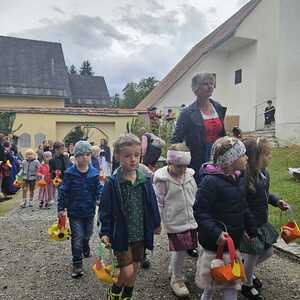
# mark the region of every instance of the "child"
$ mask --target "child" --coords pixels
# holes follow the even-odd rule
[[[175,144],[170,146],[167,155],[167,159],[168,165],[156,171],[154,177],[154,185],[162,220],[168,234],[169,242],[169,249],[171,253],[170,269],[172,273],[171,281],[170,285],[176,296],[181,297],[185,297],[189,295],[189,291],[184,282],[184,277],[182,272],[184,260],[186,254],[186,250],[197,248],[197,224],[193,215],[193,205],[195,201],[197,186],[193,176],[195,171],[186,167],[190,164],[191,156],[189,150],[184,144]]]
[[[67,211],[71,232],[72,232],[71,239],[73,262],[72,278],[77,278],[83,276],[82,265],[82,253],[84,257],[90,257],[90,252],[89,241],[93,231],[96,202],[100,199],[101,187],[99,180],[99,172],[90,164],[91,158],[91,153],[92,149],[90,144],[86,141],[80,141],[75,144],[74,153],[76,163],[65,171],[65,175],[61,186],[59,190],[58,203],[58,217],[65,215],[65,208]]]
[[[131,300],[135,281],[137,274],[138,263],[143,259],[144,248],[151,250],[153,249],[153,236],[160,233],[160,217],[155,194],[150,179],[145,177],[142,172],[138,169],[140,159],[141,147],[140,140],[135,136],[131,134],[125,134],[117,139],[114,146],[114,150],[117,159],[120,163],[120,167],[116,170],[115,174],[106,181],[100,203],[100,228],[99,232],[102,242],[107,246],[111,246],[117,259],[120,270],[120,274],[117,283],[110,288],[107,293],[107,299],[111,300],[118,299],[122,299]]]
[[[54,143],[53,148],[54,152],[53,157],[49,162],[49,163],[52,179],[54,179],[56,175],[55,173],[57,170],[61,171],[61,175],[63,179],[65,172],[71,164],[69,156],[65,151],[65,147],[64,143],[58,141]]]
[[[49,164],[49,162],[52,158],[52,153],[49,151],[47,151],[43,153],[43,161],[41,165],[39,166],[38,171],[38,176],[39,176],[46,181],[47,185],[45,188],[40,188],[38,198],[40,203],[39,206],[41,209],[44,205],[45,208],[50,208],[50,204],[53,199],[54,199],[54,194],[55,190],[52,182]]]
[[[33,199],[36,182],[37,176],[37,172],[40,164],[38,160],[36,158],[36,153],[31,149],[27,149],[25,153],[25,158],[22,163],[21,169],[18,175],[22,177],[23,179],[23,184],[22,188],[23,192],[23,202],[21,206],[21,208],[25,208],[27,204],[27,192],[29,188],[29,207],[33,207]]]
[[[101,149],[99,148],[101,147],[99,147],[95,145],[96,146],[92,146],[92,155],[91,160],[93,167],[97,169],[99,172],[100,170],[100,162],[99,164],[100,157],[99,157]]]
[[[243,252],[246,280],[242,288],[242,294],[247,298],[257,300],[264,299],[259,291],[262,286],[261,281],[253,275],[257,265],[263,262],[272,256],[273,252],[272,245],[277,241],[278,235],[274,228],[268,221],[268,203],[283,210],[289,209],[287,203],[269,192],[270,177],[266,169],[272,157],[271,152],[272,149],[270,144],[266,138],[252,138],[248,137],[244,141],[246,148],[246,153],[248,157],[248,165],[246,173],[246,188],[248,205],[258,228],[258,235],[254,242],[249,242],[247,238],[243,238],[240,248],[241,252]]]
[[[213,280],[210,274],[211,263],[216,257],[217,247],[225,244],[228,234],[233,240],[237,250],[245,230],[252,239],[256,234],[256,228],[245,198],[245,183],[240,171],[246,170],[247,160],[245,145],[238,139],[231,137],[224,137],[217,140],[214,144],[212,150],[212,154],[213,164],[206,164],[202,167],[204,177],[201,182],[198,190],[194,207],[194,215],[199,227],[198,234],[199,242],[203,248],[199,257],[197,264],[196,283],[200,288],[205,289],[200,300],[212,300],[214,289],[222,291],[224,300],[237,300],[237,290],[240,289],[241,281],[237,280],[233,282],[218,282]],[[225,261],[229,258],[227,253],[224,254]]]

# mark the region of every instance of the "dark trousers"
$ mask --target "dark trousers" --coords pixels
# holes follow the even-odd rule
[[[89,240],[93,233],[94,221],[94,217],[90,218],[69,218],[70,227],[71,231],[71,243],[73,260],[73,264],[81,264],[83,251],[89,246]]]

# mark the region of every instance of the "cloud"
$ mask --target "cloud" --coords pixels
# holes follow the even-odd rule
[[[72,44],[72,46],[80,48],[94,50],[105,49],[109,49],[112,45],[114,41],[127,41],[129,37],[126,35],[120,32],[110,24],[104,21],[99,17],[93,17],[82,15],[77,15],[65,21],[54,21],[47,19],[43,19],[39,21],[47,25],[37,28],[31,29],[16,33],[11,33],[13,36],[59,42],[68,45]]]
[[[140,80],[149,76],[154,76],[161,80],[182,57],[209,32],[205,15],[198,9],[192,6],[186,5],[170,10],[166,9],[155,0],[147,1],[147,9],[142,9],[129,5],[120,7],[113,21],[108,22],[100,17],[94,17],[83,15],[76,15],[68,19],[61,20],[55,19],[44,19],[39,21],[44,25],[40,27],[12,34],[14,36],[62,43],[65,58],[67,66],[73,64],[79,69],[82,61],[88,59],[92,64],[95,74],[104,76],[111,94],[119,93],[128,82]]]
[[[65,12],[57,6],[53,6],[52,9],[57,12],[61,14],[65,15]]]

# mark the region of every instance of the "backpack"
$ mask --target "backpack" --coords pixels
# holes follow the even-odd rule
[[[157,148],[162,149],[165,145],[165,141],[161,139],[161,138],[157,136],[152,133],[146,133],[145,135],[147,136],[148,142],[148,146],[151,145]]]

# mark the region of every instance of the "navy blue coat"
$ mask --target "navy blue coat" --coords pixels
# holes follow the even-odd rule
[[[206,249],[212,251],[217,251],[217,242],[220,235],[225,229],[223,224],[225,224],[229,235],[233,238],[236,248],[238,248],[244,232],[245,230],[251,237],[255,236],[257,231],[254,220],[247,205],[245,191],[245,182],[243,177],[240,177],[236,180],[229,176],[222,174],[214,173],[216,174],[206,174],[200,184],[196,197],[196,201],[194,205],[194,215],[199,227],[198,228],[198,233],[199,243]]]
[[[201,167],[204,162],[205,164],[206,142],[205,129],[202,115],[199,109],[197,101],[196,101],[190,105],[182,111],[176,123],[176,128],[173,136],[171,142],[174,143],[182,143],[184,140],[191,153],[191,160],[190,167],[195,170],[195,179],[198,185],[200,183],[199,172]],[[223,124],[227,108],[226,109],[217,102],[210,100]],[[226,135],[225,130],[223,125],[223,129],[219,136],[222,137]]]
[[[79,218],[89,218],[94,217],[95,213],[96,203],[100,198],[103,187],[101,185],[99,179],[99,172],[90,164],[87,174],[85,175],[79,172],[75,165],[72,166],[66,170],[64,178],[62,184],[59,189],[58,202],[58,212],[67,209],[68,217]]]
[[[100,225],[99,232],[100,236],[105,235],[109,237],[112,244],[112,248],[117,251],[128,251],[128,230],[126,218],[121,206],[121,195],[120,186],[116,174],[115,174],[106,181],[101,198],[99,210],[99,217]],[[151,181],[147,177],[147,180],[144,184],[144,193],[143,197],[144,201],[144,238],[145,248],[151,250],[153,249],[154,233],[154,229],[158,228],[161,222],[155,193]]]
[[[276,207],[278,206],[279,198],[269,192],[270,178],[268,172],[264,169],[259,176],[262,177],[255,183],[255,192],[250,190],[248,187],[247,192],[247,199],[248,205],[258,227],[259,227],[268,222],[268,214],[269,216],[268,207],[268,203]]]

